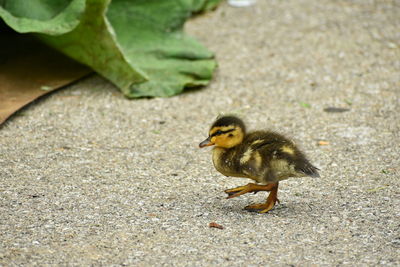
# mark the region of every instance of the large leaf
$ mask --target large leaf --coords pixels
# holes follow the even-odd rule
[[[211,78],[215,65],[213,54],[195,40],[182,32],[183,21],[197,11],[206,1],[150,1],[142,0],[138,1],[120,0],[114,0],[108,11],[107,16],[116,31],[116,35],[122,49],[130,62],[141,69],[146,75],[148,82],[131,85],[128,95],[133,97],[150,95],[155,96],[169,96],[181,92],[184,86],[193,86],[206,85]]]
[[[194,13],[214,7],[221,0],[68,0],[30,0],[30,8],[25,7],[27,0],[0,0],[0,15],[9,26],[20,32],[34,32],[44,42],[78,61],[88,65],[118,86],[127,97],[155,96],[169,96],[179,93],[186,87],[204,85],[209,82],[216,64],[213,58],[213,54],[195,40],[182,32],[184,21]]]

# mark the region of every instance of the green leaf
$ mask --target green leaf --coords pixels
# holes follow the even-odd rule
[[[353,104],[352,100],[348,99],[346,99],[344,100],[347,105],[351,106]]]
[[[186,87],[206,85],[212,77],[216,64],[213,58],[213,54],[195,40],[183,33],[182,28],[184,21],[194,12],[198,12],[199,4],[207,1],[135,1],[134,5],[129,0],[114,0],[108,11],[107,16],[115,31],[119,43],[127,58],[146,75],[147,81],[130,86],[127,96],[131,97],[150,96],[171,96],[180,92]]]
[[[300,105],[305,108],[311,108],[311,105],[308,103],[303,102],[299,102]]]
[[[42,41],[72,58],[89,66],[118,86],[127,97],[160,96],[171,96],[181,92],[186,87],[205,85],[209,83],[216,65],[213,54],[194,39],[183,33],[183,24],[192,14],[214,8],[221,0],[89,0],[15,0],[11,1],[0,0],[0,16],[11,27],[21,33],[32,32]]]

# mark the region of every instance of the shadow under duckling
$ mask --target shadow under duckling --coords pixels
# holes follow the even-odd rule
[[[318,169],[310,163],[302,152],[295,146],[294,142],[277,133],[269,131],[255,131],[247,133],[245,125],[242,120],[234,116],[223,116],[218,118],[212,125],[210,129],[208,138],[199,144],[200,149],[207,146],[215,146],[212,151],[212,158],[215,168],[221,173],[226,176],[250,178],[258,183],[250,183],[246,185],[226,190],[225,191],[228,195],[228,199],[252,192],[256,193],[260,191],[270,191],[269,195],[265,203],[250,205],[245,207],[246,210],[265,213],[271,210],[279,200],[277,196],[279,181],[287,179],[290,177],[319,177]]]

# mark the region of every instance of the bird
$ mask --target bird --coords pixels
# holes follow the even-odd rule
[[[228,199],[234,198],[247,193],[256,193],[262,191],[270,192],[265,203],[253,204],[245,207],[245,210],[262,213],[266,213],[273,209],[277,202],[279,204],[278,193],[279,182],[287,179],[291,177],[320,177],[319,173],[319,169],[311,164],[302,151],[296,146],[294,142],[281,134],[274,131],[266,130],[262,130],[247,132],[245,123],[239,117],[232,115],[218,116],[211,126],[206,139],[199,144],[200,149],[209,146],[214,146],[212,150],[212,158],[213,164],[217,171],[226,176],[231,177],[240,177],[252,179],[255,183],[248,183],[247,185],[225,190]]]

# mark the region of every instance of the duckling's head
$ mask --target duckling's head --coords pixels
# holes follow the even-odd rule
[[[212,125],[209,131],[209,137],[198,145],[200,148],[214,145],[217,147],[228,148],[234,147],[242,142],[246,131],[245,126],[242,120],[234,116],[223,116],[218,118]]]

